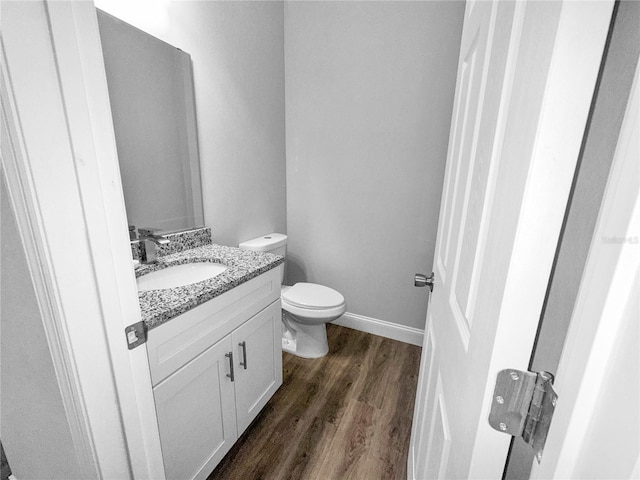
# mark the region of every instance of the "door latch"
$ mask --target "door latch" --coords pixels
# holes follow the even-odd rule
[[[551,420],[557,403],[558,397],[552,386],[554,378],[552,374],[542,371],[537,373],[512,369],[506,369],[498,373],[489,416],[489,423],[495,430],[515,436],[521,436],[525,442],[533,448],[536,458],[540,462]]]

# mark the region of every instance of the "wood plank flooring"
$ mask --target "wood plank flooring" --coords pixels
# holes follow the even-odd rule
[[[304,359],[285,353],[283,363],[283,385],[209,477],[208,480],[238,479],[329,480],[337,479],[380,480],[406,479],[406,468],[421,348],[415,346],[339,326],[328,324],[330,352],[324,358],[313,360]]]

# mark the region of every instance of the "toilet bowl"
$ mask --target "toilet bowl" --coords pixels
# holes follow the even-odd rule
[[[282,322],[283,326],[282,345],[283,350],[292,354],[305,358],[318,358],[324,356],[329,350],[326,332],[326,324],[340,317],[346,310],[346,305],[344,297],[334,289],[322,285],[301,282],[291,286],[281,285]],[[247,250],[267,252],[286,256],[287,235],[273,233],[240,243],[239,248]],[[284,269],[282,269],[281,284],[284,274]]]
[[[346,312],[345,298],[338,292],[328,287],[311,283],[297,283],[292,286],[282,286],[281,294],[283,329],[282,347],[285,351],[304,358],[318,358],[324,356],[328,351],[328,342],[326,332],[326,324],[336,319]]]

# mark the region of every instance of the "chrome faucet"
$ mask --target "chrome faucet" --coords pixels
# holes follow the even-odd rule
[[[170,243],[169,239],[161,235],[155,235],[158,229],[148,228],[138,228],[139,240],[143,246],[141,263],[147,264],[156,263],[156,246],[166,245]]]

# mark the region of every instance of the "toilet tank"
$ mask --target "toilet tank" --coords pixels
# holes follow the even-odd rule
[[[240,243],[239,248],[247,250],[267,252],[277,254],[284,256],[286,255],[286,251],[287,235],[276,233],[272,233],[267,235],[262,236]]]
[[[287,235],[276,233],[272,233],[267,235],[262,236],[240,243],[239,248],[247,250],[266,252],[281,255],[286,257],[286,251]],[[284,277],[284,264],[281,267],[281,284],[283,283]]]

